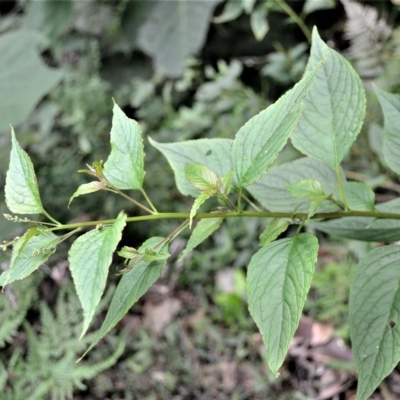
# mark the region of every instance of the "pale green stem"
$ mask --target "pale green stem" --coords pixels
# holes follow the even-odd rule
[[[253,207],[256,211],[261,212],[262,210],[253,203],[248,197],[243,194],[242,193],[242,197],[247,201],[249,205]]]
[[[276,4],[278,4],[287,15],[292,18],[302,31],[310,45],[312,40],[311,41],[312,36],[310,31],[306,25],[301,17],[295,13],[295,11],[283,0],[275,0]]]
[[[238,211],[241,212],[242,210],[241,198],[242,196],[242,188],[240,188],[238,192]]]
[[[155,207],[148,196],[144,189],[142,187],[141,192],[145,198],[147,202],[153,211],[154,213],[158,213],[157,209]]]
[[[348,205],[346,201],[345,195],[344,193],[343,184],[340,171],[339,166],[337,166],[336,171],[337,180],[338,184],[341,201],[342,201],[345,208],[346,211],[348,209]]]
[[[142,209],[151,214],[154,214],[154,211],[151,210],[137,201],[132,198],[124,193],[118,189],[114,187],[111,187],[113,188],[109,191],[112,191],[118,194]]]
[[[58,226],[63,225],[55,219],[48,213],[43,209],[43,214],[49,219],[56,225]]]
[[[238,218],[242,217],[259,218],[285,218],[297,220],[305,220],[309,218],[307,213],[277,212],[272,212],[264,211],[260,212],[252,211],[242,211],[240,212],[221,212],[199,213],[194,216],[193,219],[224,218]],[[400,220],[400,214],[375,211],[360,211],[347,210],[343,211],[340,211],[328,213],[317,213],[310,219],[327,219],[351,217],[367,217],[379,219],[389,219]],[[175,213],[160,213],[156,214],[132,217],[128,217],[126,221],[129,222],[135,222],[166,219],[189,219],[190,215],[188,212],[179,212]],[[114,223],[116,219],[110,219],[106,220],[92,221],[77,223],[67,224],[47,229],[50,231],[69,229],[91,227],[98,225],[109,225]]]

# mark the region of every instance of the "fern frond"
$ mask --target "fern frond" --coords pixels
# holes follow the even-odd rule
[[[354,64],[358,72],[363,79],[375,79],[383,70],[383,65],[382,54],[386,44],[391,35],[393,29],[384,18],[379,18],[377,9],[370,6],[364,6],[356,2],[349,0],[341,0],[345,8],[347,19],[344,30],[346,39],[350,40],[350,46],[346,55]]]

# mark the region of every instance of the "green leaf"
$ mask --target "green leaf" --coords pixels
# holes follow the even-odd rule
[[[367,211],[374,211],[375,207],[375,197],[374,193],[370,187],[363,183],[359,182],[346,182],[343,184],[344,192],[347,204],[350,210]]]
[[[209,168],[203,165],[197,164],[185,164],[185,176],[188,181],[196,188],[202,191],[207,190],[213,190],[218,191],[222,183],[216,173]]]
[[[400,240],[400,220],[382,219],[377,220],[371,217],[346,217],[320,222],[312,222],[311,226],[316,229],[336,237],[347,238],[357,240],[373,242],[392,242]],[[398,213],[400,206],[400,199],[394,199],[396,200],[376,205],[376,210],[381,212]]]
[[[315,77],[313,86],[304,99],[304,109],[292,136],[292,143],[303,154],[327,164],[336,169],[349,150],[361,129],[365,115],[366,103],[365,92],[360,78],[348,62],[340,55],[325,44],[320,37],[316,28],[314,28],[312,38],[312,48],[306,71],[313,71],[322,58],[324,62],[317,72]]]
[[[179,261],[183,259],[186,255],[200,244],[206,239],[215,231],[219,228],[224,218],[206,218],[208,219],[203,219],[198,222],[195,228],[194,228],[185,248],[179,258]]]
[[[79,197],[79,196],[91,193],[101,190],[106,190],[106,186],[101,182],[95,181],[89,183],[80,185],[78,188],[72,196],[69,201],[68,206],[68,208],[71,202],[72,202],[74,198]]]
[[[260,246],[264,246],[275,240],[281,233],[285,232],[289,225],[288,221],[282,218],[275,218],[270,222],[260,236]]]
[[[139,30],[137,43],[143,51],[154,59],[156,70],[170,78],[178,78],[184,73],[184,63],[187,56],[195,54],[201,47],[206,36],[209,23],[214,8],[219,0],[199,1],[182,0],[180,1],[153,1],[151,6],[150,13],[142,24]]]
[[[279,166],[270,170],[257,182],[247,188],[252,195],[262,206],[271,211],[280,211],[291,212],[296,209],[299,212],[308,212],[311,200],[307,199],[301,200],[293,197],[286,187],[289,184],[295,184],[300,181],[306,179],[314,179],[320,182],[323,188],[323,192],[328,195],[333,194],[334,199],[339,200],[340,196],[337,184],[336,174],[332,168],[318,161],[305,157]],[[338,211],[339,207],[330,202],[326,201],[321,205],[321,211],[326,212]],[[344,174],[340,171],[342,180],[346,180]]]
[[[72,245],[69,252],[69,257],[70,269],[79,299],[83,309],[84,322],[81,337],[85,334],[94,315],[95,311],[105,287],[109,268],[112,260],[112,256],[122,236],[122,231],[126,224],[126,214],[120,212],[117,218],[112,226],[95,229],[79,237]]]
[[[309,233],[302,233],[292,238],[275,241],[260,249],[252,258],[249,265],[247,278],[248,286],[247,291],[250,312],[260,331],[266,348],[268,364],[275,375],[283,362],[294,334],[298,326],[301,314],[311,282],[318,251],[318,242],[315,236]]]
[[[294,184],[290,184],[286,185],[286,187],[292,195],[294,197],[298,199],[315,199],[313,198],[324,196],[323,188],[321,183],[317,180],[313,179],[306,179],[298,182]]]
[[[105,320],[102,325],[95,338],[88,349],[85,353],[86,354],[97,344],[99,340],[105,336],[124,316],[140,297],[144,295],[147,291],[157,280],[166,264],[166,259],[149,262],[141,261],[128,272],[123,275],[116,289],[107,313]],[[148,248],[154,249],[164,239],[160,237],[154,237],[147,240],[139,249],[140,252],[144,252]],[[161,255],[168,255],[168,248],[166,244],[155,249]]]
[[[306,0],[306,1],[303,7],[303,13],[308,14],[309,14],[315,11],[334,8],[336,5],[335,0]]]
[[[389,168],[398,174],[400,174],[400,123],[399,125],[400,117],[400,95],[396,94],[392,94],[375,87],[375,91],[377,95],[383,111],[384,117],[383,149],[382,149],[384,158]]]
[[[44,264],[55,251],[60,238],[51,232],[44,232],[32,236],[32,231],[28,230],[14,245],[9,269],[2,273],[0,277],[0,286],[4,286],[17,280],[24,279]]]
[[[358,372],[358,381],[357,400],[366,400],[400,361],[400,322],[399,315],[400,293],[399,285],[400,281],[400,246],[387,246],[372,250],[360,263],[352,279],[350,292],[349,313],[350,330],[353,350]]]
[[[319,67],[317,66],[307,74],[295,86],[272,105],[252,118],[238,131],[232,145],[233,177],[234,186],[238,188],[250,185],[259,179],[266,171],[269,166],[275,159],[286,143],[294,128],[302,112],[302,101],[312,85],[316,73]]]
[[[144,168],[144,154],[143,143],[139,124],[135,121],[127,117],[117,104],[114,104],[111,134],[111,153],[104,166],[103,172],[108,181],[118,189],[132,189],[141,190],[145,173]]]
[[[160,254],[159,252],[154,250],[150,248],[146,248],[144,252],[143,262],[150,262],[157,261],[169,258],[169,254],[168,253],[164,254]]]
[[[190,218],[189,227],[191,228],[194,216],[201,205],[207,200],[215,194],[213,191],[204,191],[196,198],[191,209],[190,214]]]
[[[138,257],[139,255],[139,251],[134,248],[126,246],[124,246],[118,253],[119,256],[128,259],[134,259]]]
[[[41,201],[35,173],[34,170],[33,165],[28,155],[20,146],[16,138],[14,130],[11,128],[12,140],[12,148],[10,156],[10,163],[6,178],[5,193],[7,206],[12,212],[20,214],[32,214],[43,213],[44,210]]]
[[[200,164],[209,168],[219,176],[223,176],[232,170],[231,153],[232,140],[226,139],[203,139],[172,143],[159,143],[149,138],[150,143],[162,153],[166,157],[174,172],[178,190],[184,195],[190,195],[196,198],[201,191],[194,187],[186,178],[185,173],[185,164]]]
[[[269,30],[269,26],[267,18],[267,11],[264,5],[262,5],[251,13],[250,20],[250,25],[255,38],[259,41],[263,40]]]
[[[60,81],[63,75],[61,71],[53,68],[48,68],[40,58],[39,44],[42,42],[42,36],[32,31],[24,30],[15,30],[8,33],[3,33],[0,38],[0,52],[1,56],[0,63],[0,132],[7,130],[10,124],[15,126],[25,121],[42,98],[54,88]]]

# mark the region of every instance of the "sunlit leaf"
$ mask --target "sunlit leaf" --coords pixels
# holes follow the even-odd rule
[[[285,219],[279,218],[275,218],[270,222],[260,236],[260,246],[264,246],[275,240],[281,233],[285,232],[289,225],[289,222]]]

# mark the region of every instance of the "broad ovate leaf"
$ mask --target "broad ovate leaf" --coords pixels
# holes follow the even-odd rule
[[[319,67],[317,64],[312,71],[311,69],[295,86],[272,105],[249,120],[237,133],[232,146],[233,179],[233,183],[236,188],[247,186],[258,180],[266,171],[269,166],[275,159],[286,143],[302,113],[302,101],[312,86],[316,74]]]
[[[268,171],[264,174],[260,180],[247,188],[252,195],[262,206],[271,211],[280,211],[291,212],[296,209],[299,212],[308,212],[309,210],[311,199],[298,199],[294,198],[287,188],[288,184],[295,184],[303,180],[313,179],[318,181],[322,184],[323,192],[339,201],[340,197],[336,175],[333,169],[327,165],[312,159],[305,157],[288,163],[283,164]],[[340,208],[331,202],[326,201],[321,204],[320,211],[327,212],[335,211]],[[340,170],[341,180],[345,180],[344,173]]]
[[[83,315],[84,319],[81,337],[85,334],[94,315],[97,306],[104,290],[108,273],[109,267],[112,261],[112,256],[121,238],[123,230],[126,224],[126,215],[121,211],[112,226],[100,227],[89,232],[79,237],[72,245],[68,255],[71,273],[78,296],[83,309]]]
[[[281,233],[285,232],[289,225],[289,223],[286,219],[280,218],[274,218],[267,226],[261,234],[259,238],[260,240],[260,246],[264,246],[275,240]]]
[[[336,237],[372,242],[392,242],[400,240],[400,220],[390,219],[376,219],[372,217],[348,217],[318,222],[311,222],[312,227]],[[385,213],[394,213],[398,214],[400,209],[400,199],[396,199],[388,202],[376,205],[376,210]]]
[[[389,168],[398,174],[400,174],[400,123],[399,125],[400,117],[400,94],[392,94],[375,87],[375,91],[378,97],[384,116],[383,148],[382,147],[383,156]]]
[[[209,168],[203,165],[197,164],[185,164],[185,176],[188,181],[196,188],[202,191],[207,190],[214,190],[218,191],[220,186],[221,186],[221,182],[216,173]]]
[[[191,235],[186,246],[178,260],[182,260],[186,255],[200,244],[206,239],[215,231],[219,228],[224,218],[204,218],[206,219],[201,219],[193,230]]]
[[[44,210],[41,201],[35,173],[34,170],[33,165],[28,155],[20,146],[16,138],[14,130],[11,128],[12,140],[12,148],[10,156],[10,161],[9,168],[7,172],[5,191],[6,202],[8,207],[12,212],[20,214],[38,214],[43,213]]]
[[[322,184],[318,180],[312,179],[305,179],[307,180],[302,180],[294,184],[287,184],[286,187],[293,197],[300,199],[313,199],[317,197],[320,197],[324,195]]]
[[[193,220],[194,217],[201,205],[207,200],[215,194],[214,191],[204,191],[196,198],[194,202],[190,212],[189,223],[189,227],[191,228]]]
[[[189,195],[196,197],[200,194],[200,190],[195,188],[187,179],[185,175],[185,168],[186,164],[200,164],[207,167],[216,173],[220,177],[224,176],[232,169],[232,165],[230,153],[231,153],[232,140],[226,139],[203,139],[172,143],[159,143],[149,138],[150,143],[165,156],[174,172],[178,190],[184,195]]]
[[[47,261],[50,256],[55,252],[57,244],[59,243],[60,238],[51,232],[41,232],[37,230],[33,235],[31,228],[19,239],[18,239],[13,248],[11,260],[9,269],[4,272],[0,275],[0,286],[4,286],[17,280],[24,279],[36,270]]]
[[[82,195],[83,195],[95,192],[101,190],[105,190],[106,186],[101,182],[95,181],[89,183],[80,185],[70,199],[68,205],[68,207],[73,200],[73,199]]]
[[[131,270],[124,274],[119,282],[114,294],[105,319],[95,338],[88,349],[85,354],[93,348],[98,342],[102,338],[120,321],[141,296],[143,296],[147,291],[157,280],[166,264],[166,258],[162,258],[164,259],[147,262],[143,260],[136,264]],[[147,249],[152,249],[161,255],[168,256],[168,245],[159,245],[163,238],[159,237],[154,237],[149,239],[137,250],[142,253]]]
[[[359,182],[345,182],[343,185],[344,193],[346,200],[348,206],[350,210],[367,211],[374,211],[375,207],[375,197],[374,193],[370,187],[363,183]]]
[[[358,381],[357,400],[367,400],[385,377],[390,374],[400,360],[400,288],[400,246],[394,245],[374,249],[360,262],[352,279],[350,291],[349,314],[350,330],[353,350],[358,372]]]
[[[306,71],[313,71],[322,58],[324,61],[316,73],[313,85],[305,97],[303,112],[295,128],[291,139],[294,146],[304,154],[329,165],[336,170],[340,163],[348,152],[361,129],[365,117],[366,103],[365,92],[360,78],[346,59],[326,45],[320,37],[315,27],[312,36],[312,48]]]
[[[118,189],[132,189],[141,190],[145,173],[144,168],[144,152],[140,126],[137,122],[127,117],[117,104],[114,104],[111,134],[111,152],[109,157],[104,166],[103,172],[108,181]]]
[[[277,374],[279,369],[283,362],[291,341],[298,326],[301,314],[311,282],[318,253],[318,242],[315,236],[309,233],[302,233],[291,238],[278,240],[267,245],[259,250],[252,258],[248,267],[247,282],[247,287],[249,310],[259,329],[266,347],[268,363],[273,373]]]

